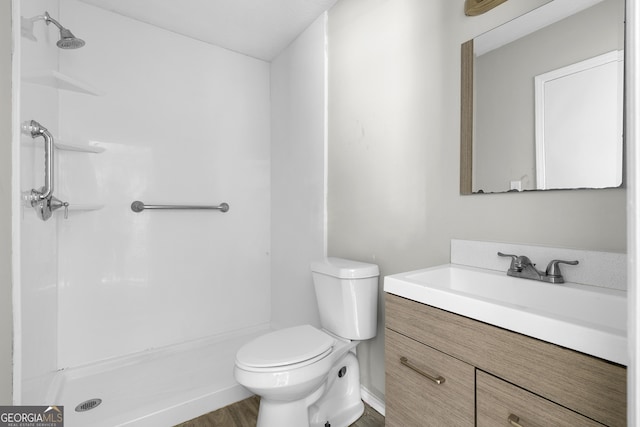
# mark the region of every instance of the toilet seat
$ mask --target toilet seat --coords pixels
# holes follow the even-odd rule
[[[303,325],[276,331],[263,335],[248,343],[238,350],[236,357],[236,363],[239,367],[250,370],[258,370],[283,367],[297,364],[306,365],[322,358],[331,352],[336,340],[332,336],[309,325]]]

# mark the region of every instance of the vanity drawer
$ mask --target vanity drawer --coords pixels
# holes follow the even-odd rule
[[[477,427],[513,426],[532,427],[536,426],[573,427],[579,426],[584,427],[602,427],[602,424],[596,422],[579,414],[504,381],[477,369],[476,381],[477,387],[476,401],[477,407]]]
[[[393,331],[386,329],[385,357],[386,369],[386,404],[385,425],[403,427],[420,426],[474,426],[475,410],[474,404],[475,386],[475,368],[463,362]],[[444,378],[444,382],[438,384],[424,375]],[[401,358],[407,358],[404,365]]]

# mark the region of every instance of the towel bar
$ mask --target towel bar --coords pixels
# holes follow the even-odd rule
[[[141,201],[134,201],[131,205],[131,210],[137,213],[141,212],[147,209],[187,209],[210,210],[218,210],[222,212],[227,212],[229,209],[229,205],[226,203],[222,203],[217,206],[211,206],[189,205],[149,205],[145,204]]]

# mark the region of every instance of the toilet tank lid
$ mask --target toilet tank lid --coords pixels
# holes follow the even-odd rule
[[[312,272],[319,273],[343,279],[366,278],[379,276],[379,269],[377,265],[373,264],[340,258],[333,257],[329,257],[320,261],[312,262],[311,267]]]

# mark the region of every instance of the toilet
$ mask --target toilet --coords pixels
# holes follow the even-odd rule
[[[311,269],[321,320],[321,329],[308,325],[295,326],[268,333],[249,342],[239,349],[236,355],[234,374],[237,382],[261,397],[258,418],[257,427],[346,427],[359,418],[365,409],[361,399],[359,365],[355,353],[358,342],[375,337],[377,331],[378,265],[331,257],[311,264]]]

